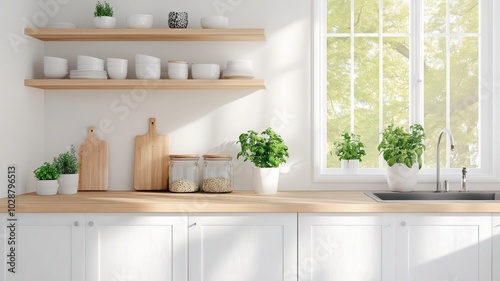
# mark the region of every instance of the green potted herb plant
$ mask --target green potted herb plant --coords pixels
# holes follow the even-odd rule
[[[95,6],[94,17],[94,23],[95,27],[100,28],[114,28],[116,24],[116,18],[113,17],[114,12],[112,7],[105,0],[103,4],[98,1]]]
[[[390,190],[395,191],[406,192],[413,191],[417,184],[418,172],[422,165],[422,156],[425,149],[425,135],[423,127],[419,124],[414,124],[410,126],[409,131],[402,127],[395,126],[391,124],[384,129],[381,133],[382,137],[380,144],[378,146],[378,150],[388,165],[387,170],[387,179]]]
[[[33,171],[36,179],[37,179],[36,186],[36,193],[39,195],[53,195],[57,194],[58,188],[58,182],[59,174],[53,164],[46,162],[44,164]]]
[[[59,194],[73,194],[77,193],[78,189],[78,183],[79,177],[78,170],[79,166],[78,157],[74,145],[71,145],[70,150],[60,154],[56,157],[54,157],[53,163],[58,173],[60,173],[59,184]]]
[[[254,130],[250,130],[240,135],[238,143],[241,145],[241,151],[237,154],[237,158],[242,157],[247,161],[254,163],[253,178],[253,183],[255,191],[260,194],[272,194],[277,192],[279,177],[279,168],[280,164],[285,163],[288,156],[289,158],[288,148],[281,136],[275,133],[271,127],[270,127],[259,134]]]
[[[357,173],[360,161],[362,161],[362,157],[366,155],[364,143],[361,140],[360,136],[353,133],[344,132],[341,135],[342,140],[334,143],[335,149],[335,153],[338,157],[341,162],[341,166],[344,173],[351,174]]]

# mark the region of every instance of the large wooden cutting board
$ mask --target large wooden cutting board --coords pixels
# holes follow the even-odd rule
[[[89,127],[88,132],[88,136],[79,147],[78,156],[80,165],[79,170],[79,177],[78,190],[108,190],[108,163],[109,159],[108,154],[108,144],[104,141],[97,138],[96,133],[96,127]]]
[[[169,159],[169,140],[168,136],[162,135],[158,135],[156,132],[156,122],[155,118],[149,118],[149,132],[145,135],[136,136],[135,141],[134,174],[134,190],[167,190],[169,169],[168,171]]]

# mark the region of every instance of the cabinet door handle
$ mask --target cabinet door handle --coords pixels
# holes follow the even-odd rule
[[[78,221],[75,221],[74,224],[74,226],[78,227],[80,225]]]
[[[402,226],[406,226],[406,222],[404,221],[403,221],[399,224]]]
[[[93,223],[95,222],[91,221],[87,224],[91,227],[95,224]]]

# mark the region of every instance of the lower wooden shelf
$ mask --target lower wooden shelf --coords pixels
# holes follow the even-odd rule
[[[168,79],[152,80],[128,79],[121,80],[107,79],[103,80],[95,79],[25,79],[25,86],[48,90],[114,90],[135,89],[158,90],[247,90],[257,90],[266,89],[265,81],[260,79],[230,79],[208,80],[191,79],[185,80],[172,80]]]

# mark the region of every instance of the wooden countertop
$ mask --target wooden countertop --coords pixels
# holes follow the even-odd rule
[[[214,194],[200,193],[184,194],[164,192],[109,191],[82,191],[74,195],[39,196],[33,193],[16,196],[15,213],[133,213],[152,212],[179,213],[236,212],[315,213],[335,212],[344,213],[359,213],[368,212],[391,213],[484,213],[500,212],[500,201],[496,202],[489,201],[485,202],[444,201],[424,202],[377,202],[365,195],[363,191],[282,191],[272,195],[259,195],[251,191],[236,191],[225,194]],[[0,210],[7,212],[7,198],[0,199]]]

